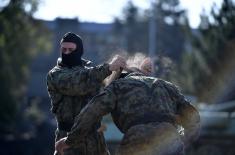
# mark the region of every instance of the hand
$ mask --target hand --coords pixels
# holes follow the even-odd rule
[[[101,124],[100,128],[97,129],[97,132],[103,132],[107,130],[107,128],[105,124]]]
[[[55,143],[55,148],[56,152],[57,152],[61,155],[65,154],[64,153],[64,149],[70,148],[69,147],[65,142],[65,141],[67,138],[66,137],[61,139]]]
[[[116,55],[109,64],[109,70],[112,71],[119,71],[122,67],[123,69],[126,68],[126,60],[122,57],[118,55]]]
[[[153,67],[154,69],[153,64],[153,63],[151,59],[152,58],[147,57],[149,58],[145,58],[141,64],[140,66],[140,70],[146,75],[151,75],[149,74],[153,73]]]

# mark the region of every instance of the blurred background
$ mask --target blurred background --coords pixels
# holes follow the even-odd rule
[[[96,65],[107,61],[115,54],[123,54],[132,56],[138,53],[151,57],[154,62],[154,76],[170,81],[178,85],[183,93],[200,111],[202,126],[200,138],[187,149],[187,154],[194,155],[205,155],[209,154],[220,155],[235,155],[235,24],[235,0],[229,0],[98,0],[63,0],[59,1],[53,0],[0,0],[0,155],[45,155],[52,154],[54,149],[54,131],[56,127],[56,122],[50,111],[50,102],[46,87],[46,74],[56,63],[57,59],[60,55],[59,48],[59,42],[64,33],[71,31],[82,36],[85,48],[84,58],[91,60]],[[106,116],[103,121],[107,128],[105,135],[109,147],[112,153],[123,136],[111,121],[110,116]]]

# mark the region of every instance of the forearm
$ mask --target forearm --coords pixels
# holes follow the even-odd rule
[[[108,76],[113,72],[108,68],[110,68],[109,64],[105,63],[102,65],[100,65],[93,68],[88,69],[90,76],[91,76],[95,77],[97,81],[101,82]]]
[[[97,66],[93,68],[87,68],[85,69],[77,68],[73,70],[66,69],[58,71],[53,73],[53,72],[48,74],[47,79],[48,90],[56,91],[62,93],[62,94],[71,96],[78,95],[84,95],[90,92],[96,91],[99,87],[101,87],[102,82],[107,76],[111,74],[111,70],[110,72],[108,63],[103,65]]]
[[[75,118],[75,122],[71,130],[67,135],[67,138],[65,142],[70,146],[73,146],[78,144],[82,142],[87,135],[91,132],[96,132],[95,129],[94,125],[101,119],[101,116],[97,116],[97,115],[93,108],[89,106],[86,106],[83,111]]]
[[[69,145],[74,145],[80,141],[82,141],[91,130],[94,129],[94,125],[101,120],[102,116],[103,116],[112,111],[115,106],[115,99],[116,97],[112,91],[106,88],[105,91],[94,97],[80,113],[75,119],[75,122],[71,130],[72,131],[68,133],[68,136],[66,142]]]

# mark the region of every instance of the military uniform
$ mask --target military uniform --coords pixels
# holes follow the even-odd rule
[[[50,70],[47,76],[47,86],[49,95],[51,99],[52,108],[52,112],[55,116],[57,123],[56,137],[56,141],[64,137],[66,137],[74,123],[75,116],[79,114],[81,110],[88,102],[91,98],[99,92],[103,81],[107,76],[111,74],[111,71],[109,71],[109,66],[106,64],[95,67],[77,66],[70,68],[60,62],[51,70]],[[104,155],[109,154],[104,140],[103,132],[99,133],[97,131],[101,123],[98,121],[88,129],[91,130],[82,141],[80,144],[76,145],[69,149],[65,150],[65,155]]]
[[[110,112],[116,125],[124,135],[119,148],[118,149],[117,154],[124,155],[164,155],[183,154],[184,150],[184,144],[187,144],[197,137],[200,127],[200,119],[197,111],[184,97],[178,90],[176,86],[170,83],[160,79],[145,76],[139,73],[132,73],[125,77],[125,78],[114,81],[104,89],[104,91],[92,99],[89,103],[76,118],[76,124],[74,125],[65,142],[68,145],[73,146],[80,142],[89,132],[91,127],[100,120],[102,116]],[[183,126],[184,132],[178,128],[179,126]]]

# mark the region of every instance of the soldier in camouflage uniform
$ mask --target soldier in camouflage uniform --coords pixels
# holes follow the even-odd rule
[[[64,147],[65,148],[73,146],[83,141],[84,137],[89,134],[91,128],[96,122],[100,121],[101,117],[106,114],[111,113],[113,120],[116,125],[124,135],[117,152],[118,155],[176,155],[183,154],[185,145],[188,145],[198,136],[200,127],[200,120],[198,112],[184,97],[179,91],[176,86],[164,80],[147,76],[139,72],[133,72],[125,77],[114,81],[108,86],[99,95],[95,96],[76,118],[76,122],[68,136],[62,139],[56,143],[56,149],[62,153]]]
[[[104,79],[111,74],[111,71],[117,70],[121,67],[125,67],[124,59],[119,56],[115,57],[110,63],[94,67],[87,67],[88,62],[81,59],[83,52],[83,46],[81,38],[77,35],[73,33],[66,33],[61,41],[61,55],[62,59],[58,63],[52,70],[50,70],[47,76],[47,86],[49,95],[51,99],[52,107],[52,112],[55,116],[57,123],[56,137],[56,141],[66,136],[70,132],[71,128],[74,123],[75,118],[80,112],[83,107],[87,104],[90,99],[100,91],[101,86]],[[79,145],[74,145],[70,148],[64,151],[66,155],[104,155],[109,154],[104,139],[103,132],[97,132],[97,130],[100,126],[100,120],[92,125],[89,129],[89,134],[87,134],[83,140],[84,141],[80,141]]]

